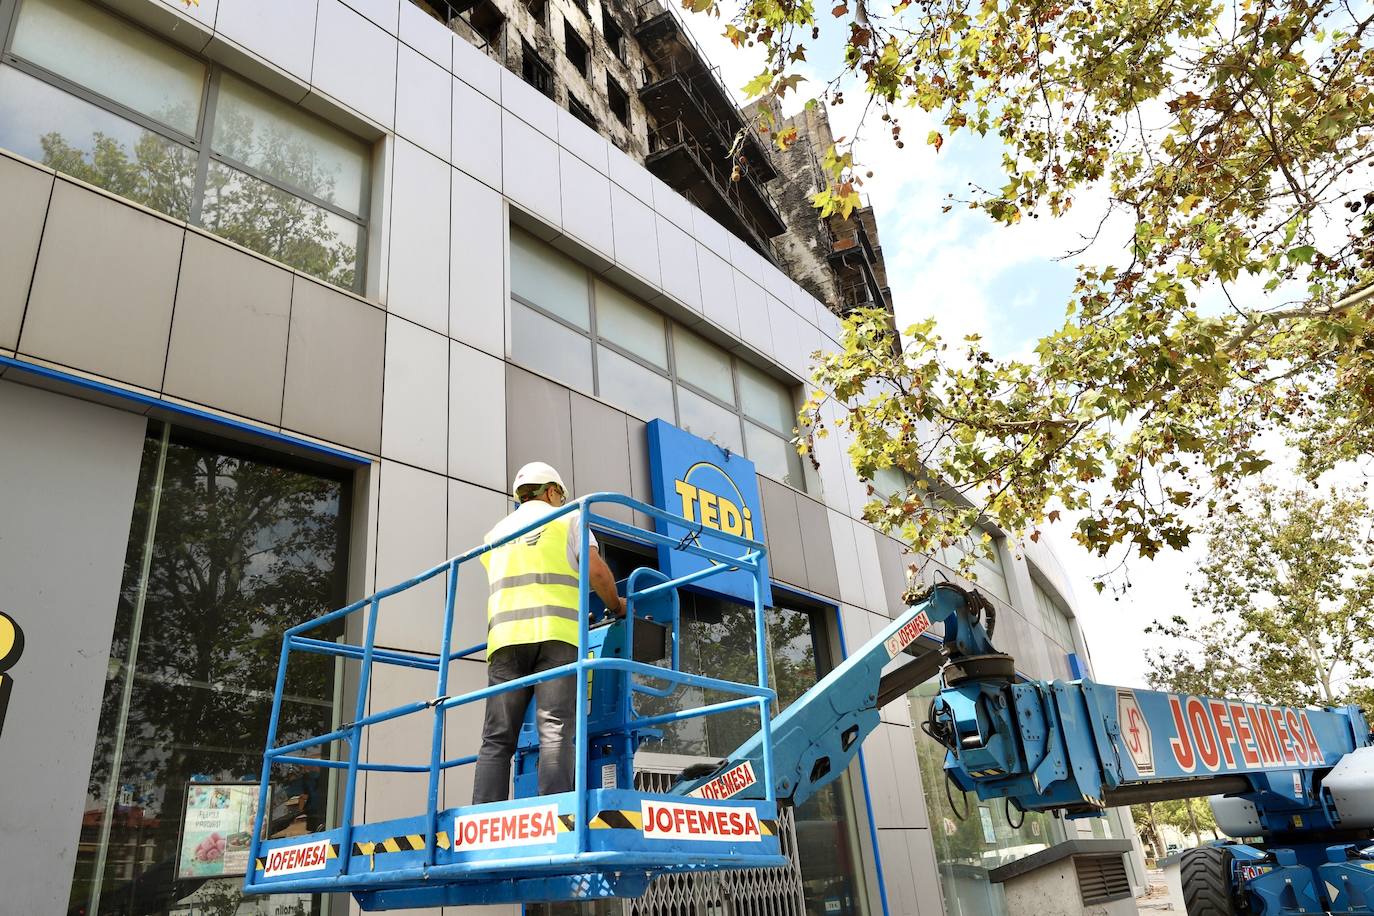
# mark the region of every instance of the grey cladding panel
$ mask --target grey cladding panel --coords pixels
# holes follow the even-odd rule
[[[577,393],[571,395],[572,434],[574,457],[573,472],[577,481],[576,497],[600,491],[628,494],[632,491],[629,450],[625,414]],[[599,510],[610,517],[631,523],[631,510],[620,506],[605,506]]]
[[[0,514],[0,609],[12,617],[25,633],[25,649],[10,672],[13,686],[0,744],[0,805],[5,829],[0,830],[0,886],[4,886],[4,913],[41,914],[65,912],[80,834],[146,424],[145,418],[0,380]]]
[[[16,346],[54,179],[51,174],[0,155],[0,199],[3,203],[4,217],[0,221],[0,348],[12,349]]]
[[[882,574],[884,594],[888,602],[888,607],[894,610],[903,606],[901,596],[906,590],[906,568],[912,558],[904,552],[904,547],[902,543],[878,532],[874,531]]]
[[[376,454],[380,449],[385,313],[359,300],[298,276],[294,284],[282,426]]]
[[[826,507],[803,496],[796,496],[798,521],[809,587],[813,591],[836,599],[840,598],[839,583],[835,554]]]
[[[649,504],[653,503],[652,487],[646,430],[647,424],[633,417],[626,417],[627,426],[631,479],[631,487],[629,494],[636,499]],[[641,513],[635,512],[635,524],[641,527],[652,528],[655,521]]]
[[[195,233],[188,233],[180,273],[164,387],[166,393],[274,424],[280,422],[292,287],[292,274],[248,254]]]
[[[23,352],[154,390],[161,389],[184,228],[61,179],[56,182],[19,347]]]
[[[791,489],[760,476],[759,482],[763,504],[766,528],[769,565],[772,577],[806,588],[810,587],[808,578],[797,509],[797,496]]]
[[[520,466],[531,461],[544,461],[554,466],[574,493],[578,492],[574,471],[574,460],[569,390],[528,372],[508,365],[506,370],[507,450],[507,481],[511,480]]]

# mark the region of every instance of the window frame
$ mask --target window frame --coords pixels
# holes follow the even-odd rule
[[[359,228],[354,283],[350,291],[360,293],[366,288],[367,262],[373,182],[371,161],[363,177],[361,192],[362,211],[356,214],[309,192],[292,186],[247,164],[213,150],[213,131],[222,75],[228,71],[254,88],[284,101],[304,119],[314,120],[355,139],[371,152],[371,144],[323,118],[282,98],[276,93],[204,56],[196,53],[112,9],[91,3],[101,13],[111,16],[204,65],[206,73],[202,86],[195,135],[191,136],[26,59],[13,51],[12,46],[22,6],[27,0],[0,0],[0,67],[8,67],[116,116],[164,139],[192,150],[197,158],[188,223],[204,229],[201,220],[210,165],[213,161],[356,224]]]
[[[624,48],[624,30],[616,20],[607,7],[603,5],[602,12],[602,33],[604,41],[614,57],[622,63],[626,63]],[[615,34],[613,39],[610,29],[614,29]]]
[[[511,284],[509,300],[530,309],[540,316],[556,323],[588,340],[591,346],[593,395],[613,405],[617,402],[602,392],[597,347],[603,347],[668,381],[672,391],[673,416],[667,419],[679,424],[681,413],[678,395],[680,387],[730,413],[737,421],[740,440],[745,446],[744,457],[748,457],[747,424],[751,423],[781,438],[790,446],[791,432],[778,430],[767,421],[746,414],[740,400],[740,357],[720,346],[720,352],[729,360],[731,385],[735,403],[727,402],[682,377],[678,373],[676,351],[677,327],[688,333],[696,333],[684,327],[667,315],[573,259],[567,258],[582,269],[586,279],[589,320],[585,329],[516,292]],[[598,282],[614,287],[643,309],[660,319],[664,329],[667,367],[662,367],[611,339],[601,336],[598,325],[598,300],[596,287]],[[784,387],[796,404],[796,386],[780,381],[764,367],[751,363],[752,367]],[[511,225],[511,234],[523,233],[535,244],[550,248],[562,257],[566,255],[516,225]],[[807,492],[805,466],[796,484],[781,483],[800,492]],[[543,374],[540,367],[521,364]],[[702,338],[710,345],[719,346],[706,338]],[[513,338],[509,346],[513,350]],[[514,360],[513,352],[508,354]]]
[[[591,48],[574,27],[569,19],[564,16],[564,55],[575,71],[585,79],[590,79],[592,67],[592,57]],[[579,67],[572,51],[577,50],[580,55],[582,63]]]
[[[553,99],[556,93],[555,86],[555,75],[553,67],[539,55],[538,50],[526,40],[522,38],[521,69],[520,78],[548,98]],[[542,75],[547,84],[547,88],[541,88],[538,82],[532,81],[527,77],[525,71],[528,67],[537,76]]]
[[[606,75],[606,84],[608,107],[616,121],[626,128],[631,128],[633,116],[629,93],[608,71]],[[617,110],[616,99],[617,94],[623,99],[624,117],[622,118]]]
[[[531,16],[535,23],[547,31],[549,18],[549,4],[548,0],[521,0],[521,4]]]
[[[567,94],[569,113],[590,128],[599,132],[600,126],[591,109],[580,101],[570,89]]]

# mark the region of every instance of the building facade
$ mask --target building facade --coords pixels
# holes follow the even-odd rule
[[[817,470],[787,445],[811,352],[836,347],[838,317],[761,251],[757,234],[704,197],[694,204],[654,172],[647,138],[643,162],[410,0],[111,0],[0,0],[0,610],[24,632],[20,653],[6,652],[0,726],[0,911],[20,913],[347,913],[347,899],[239,899],[236,880],[207,872],[225,847],[183,848],[199,787],[257,778],[281,632],[287,627],[412,575],[474,544],[507,510],[511,472],[533,458],[554,463],[576,494],[610,490],[650,500],[644,424],[660,417],[757,464],[776,600],[768,620],[770,664],[785,703],[888,620],[907,582],[901,545],[859,521],[867,493],[834,437],[823,441]],[[1089,825],[1029,819],[1014,830],[999,809],[949,810],[933,749],[917,727],[925,702],[891,705],[846,778],[792,816],[793,870],[661,889],[624,912],[674,913],[718,899],[757,912],[884,914],[997,913],[988,868],[1083,830],[1121,831],[1118,816]],[[998,601],[1001,641],[1029,677],[1069,677],[1071,655],[1087,663],[1068,581],[1046,551],[999,542],[978,583]],[[288,680],[284,735],[318,733],[341,721],[348,666],[322,662]],[[308,831],[338,815],[337,783],[309,767],[275,776],[272,829]],[[741,608],[695,593],[685,598],[690,664],[731,656]],[[421,589],[380,618],[379,645],[432,651],[443,596]],[[672,734],[642,762],[646,783],[686,761],[727,751],[739,733],[730,725]],[[414,810],[424,789],[405,774],[371,774],[360,817],[381,820]],[[371,685],[375,709],[433,694],[429,677],[388,668]],[[484,584],[462,582],[455,640],[482,641]],[[410,754],[421,736],[400,722],[365,748],[374,763]],[[476,741],[478,712],[450,720],[450,756]],[[652,562],[635,543],[606,538],[613,568]],[[455,662],[454,691],[485,684],[484,664]],[[450,805],[469,797],[470,769],[455,769],[443,789]]]

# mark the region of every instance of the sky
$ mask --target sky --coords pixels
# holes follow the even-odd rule
[[[938,153],[924,141],[934,122],[913,111],[902,116],[904,148],[897,149],[875,116],[861,135],[855,159],[875,174],[861,188],[875,208],[899,328],[933,315],[945,340],[957,341],[970,332],[980,334],[989,352],[1002,357],[1028,356],[1036,340],[1063,325],[1078,260],[1061,260],[1067,251],[1081,247],[1103,210],[1082,196],[1068,218],[1028,220],[1007,229],[983,214],[957,205],[948,213],[941,212],[949,194],[966,199],[969,183],[999,184],[1001,147],[997,140],[961,135],[948,138]],[[1096,593],[1091,582],[1109,566],[1071,542],[1068,522],[1060,522],[1043,533],[1067,572],[1098,680],[1125,686],[1146,686],[1146,647],[1158,644],[1143,631],[1155,619],[1192,612],[1186,586],[1202,555],[1199,547],[1163,554],[1152,561],[1138,560],[1113,580],[1130,588]],[[751,49],[737,49],[722,36],[724,19],[683,14],[698,41],[741,103],[741,88],[763,69],[762,57]],[[806,41],[808,62],[797,71],[809,77],[783,107],[788,115],[821,89],[814,79],[838,73],[841,43],[837,36],[823,31],[819,42]],[[861,89],[855,86],[844,105],[830,107],[831,126],[836,136],[852,135],[860,114]],[[1089,255],[1109,256],[1121,237],[1110,228]]]

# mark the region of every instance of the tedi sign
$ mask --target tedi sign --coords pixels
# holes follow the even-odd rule
[[[654,504],[691,522],[690,528],[677,524],[659,524],[659,531],[676,538],[688,538],[695,534],[701,546],[738,556],[742,548],[712,536],[711,531],[723,532],[752,540],[761,540],[763,531],[761,502],[754,462],[659,419],[648,423],[647,432]],[[701,588],[753,604],[752,580],[746,573],[732,572],[702,580]],[[709,561],[667,548],[660,548],[660,569],[674,578],[703,568]],[[765,570],[763,604],[772,604]]]
[[[18,624],[9,616],[0,611],[0,734],[3,734],[4,723],[14,680],[7,672],[17,663],[24,650],[24,635]]]

